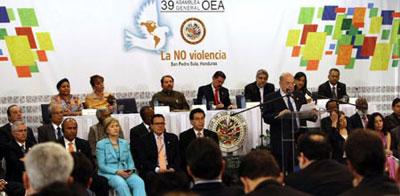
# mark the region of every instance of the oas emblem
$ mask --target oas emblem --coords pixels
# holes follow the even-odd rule
[[[232,152],[238,150],[243,144],[247,131],[247,125],[245,119],[240,115],[230,116],[230,114],[226,111],[217,114],[210,120],[208,128],[218,134],[221,150],[224,152]]]
[[[188,18],[182,23],[181,28],[181,35],[182,37],[187,43],[195,45],[196,44],[200,43],[204,38],[206,34],[206,29],[204,23],[200,20],[196,18]]]

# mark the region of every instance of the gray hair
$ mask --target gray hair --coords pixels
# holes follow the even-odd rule
[[[11,128],[11,130],[12,132],[17,130],[20,125],[25,125],[25,122],[18,120],[14,122],[13,121]]]
[[[285,77],[290,76],[294,76],[292,74],[288,72],[285,72],[281,74],[279,78],[279,81],[282,81]]]
[[[71,155],[59,144],[52,142],[46,142],[34,146],[28,153],[25,158],[25,163],[26,172],[29,178],[29,182],[33,189],[39,191],[46,186],[52,183],[57,181],[62,182],[67,182],[68,178],[72,172],[73,166],[73,159]]]
[[[49,114],[52,114],[54,110],[58,107],[60,107],[62,110],[62,105],[57,103],[53,103],[51,104],[50,104],[48,108]]]
[[[264,69],[259,69],[256,74],[256,78],[257,77],[260,75],[266,75],[268,79],[269,75],[268,72]]]
[[[100,121],[100,119],[103,113],[109,111],[109,109],[107,108],[100,108],[102,109],[97,109],[96,114],[97,119]]]

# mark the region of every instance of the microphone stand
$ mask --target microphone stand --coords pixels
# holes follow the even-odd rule
[[[234,116],[248,111],[258,107],[260,107],[260,113],[261,111],[260,118],[261,123],[260,132],[261,143],[260,144],[257,148],[264,149],[268,148],[266,147],[268,146],[264,146],[264,142],[263,141],[265,137],[265,136],[263,133],[263,106],[267,104],[271,103],[284,98],[285,97],[289,97],[292,95],[288,93],[288,94],[284,95],[286,96],[277,97],[273,99],[266,101],[262,102],[259,104],[234,113],[230,114],[230,116]]]

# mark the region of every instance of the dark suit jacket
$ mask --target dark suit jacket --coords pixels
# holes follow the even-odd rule
[[[210,101],[214,101],[214,93],[212,89],[212,84],[210,84],[203,86],[199,87],[197,95],[197,100],[202,100],[203,96],[206,98],[207,104],[208,106],[210,103]],[[229,91],[227,88],[223,87],[222,86],[219,90],[219,98],[222,104],[224,104],[224,109],[228,109],[226,108],[231,105],[231,102],[229,96]]]
[[[352,188],[352,183],[353,177],[352,175],[345,165],[340,164],[333,160],[329,159],[324,160],[316,161],[312,163],[305,168],[301,170],[297,173],[293,173],[288,176],[285,180],[286,184],[298,190],[315,195],[327,196],[332,195],[337,195],[343,192]]]
[[[24,163],[20,159],[24,157],[26,152],[35,144],[30,141],[26,141],[25,146],[26,151],[25,154],[21,149],[21,148],[18,143],[14,140],[11,141],[5,145],[5,150],[6,170],[6,180],[9,181],[13,181],[22,183],[22,175],[25,170]]]
[[[326,83],[321,84],[318,88],[318,95],[322,97],[320,98],[326,98],[326,97],[330,98],[334,98],[333,97],[331,89],[329,82],[329,81],[324,82]],[[337,85],[337,90],[336,88],[337,94],[337,98],[339,99],[343,98],[344,95],[347,95],[346,89],[346,85],[344,83],[338,82]]]
[[[10,123],[8,123],[1,127],[0,128],[0,144],[5,144],[13,140],[13,137],[11,133],[11,127]],[[27,141],[28,141],[35,144],[36,142],[36,140],[33,133],[32,129],[29,127],[26,128],[28,129],[27,136]]]
[[[91,152],[91,148],[88,141],[85,140],[77,137],[75,139],[75,144],[76,150],[77,152],[81,152],[83,154],[90,160],[93,162],[93,158]],[[64,138],[62,138],[56,141],[62,145],[66,148],[66,144],[65,143]]]
[[[396,127],[399,126],[400,126],[400,117],[398,117],[393,113],[389,115],[384,118],[384,126],[385,126],[387,130],[391,130]]]
[[[180,153],[182,169],[185,171],[186,171],[186,150],[190,143],[197,138],[195,131],[192,128],[180,133],[179,138]],[[219,146],[219,142],[218,135],[214,132],[207,129],[204,129],[204,137],[208,137],[215,141]]]
[[[254,190],[246,195],[250,196],[264,196],[268,195],[281,196],[288,196],[293,195],[300,196],[304,196],[308,195],[308,194],[301,192],[288,186],[283,186],[276,181],[274,180],[266,180],[262,182],[261,182]]]
[[[288,139],[291,135],[292,125],[292,121],[289,119],[284,119],[282,120],[276,117],[282,110],[289,109],[286,105],[284,100],[283,100],[279,90],[274,93],[266,97],[266,99],[270,100],[274,99],[281,98],[271,103],[265,105],[264,108],[263,116],[265,123],[270,124],[271,144],[272,152],[275,154],[281,154],[281,131],[283,127],[284,133],[284,137]],[[296,106],[298,112],[302,104],[307,103],[303,96],[298,96],[294,94],[294,99]],[[301,120],[300,125],[304,123]]]
[[[253,102],[257,102],[261,100],[259,89],[260,88],[256,85],[256,81],[245,86],[244,95],[246,100],[252,101]],[[263,90],[264,100],[262,101],[265,101],[266,96],[269,94],[274,92],[275,91],[275,87],[274,84],[268,83],[266,83]]]
[[[144,123],[142,123],[130,129],[130,145],[131,153],[135,163],[137,169],[141,170],[142,169],[142,165],[140,163],[139,156],[139,152],[140,138],[149,133],[149,131],[146,127]]]
[[[348,120],[348,123],[352,129],[363,128],[364,128],[362,120],[359,114],[357,112],[351,116]],[[371,115],[367,115],[368,122],[369,121],[371,120]]]
[[[140,149],[139,156],[140,162],[143,166],[143,170],[144,174],[151,172],[155,172],[155,168],[158,167],[158,151],[155,137],[153,133],[151,132],[142,137],[140,141]],[[172,168],[176,171],[180,170],[180,160],[179,147],[178,138],[175,134],[171,133],[164,132],[164,140],[167,159],[168,163],[167,167]]]
[[[396,183],[387,176],[383,175],[380,175],[376,176],[372,176],[366,177],[362,180],[358,186],[343,193],[342,196],[368,196],[387,195],[400,195],[400,191],[398,187],[397,188]]]
[[[222,195],[231,196],[240,196],[244,195],[244,193],[241,189],[234,187],[228,187],[223,184],[224,183],[216,182],[209,182],[211,183],[206,183],[196,184],[192,187],[191,191],[200,195],[201,196],[224,196]]]
[[[38,142],[40,143],[44,142],[51,141],[57,142],[56,134],[55,133],[56,131],[53,126],[51,122],[50,124],[45,124],[39,127],[38,128]],[[61,124],[60,127],[61,129]]]

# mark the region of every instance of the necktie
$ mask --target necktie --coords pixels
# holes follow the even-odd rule
[[[61,139],[62,137],[61,128],[59,127],[57,127],[57,139]]]
[[[26,151],[25,146],[23,143],[21,146],[21,150],[25,155]]]
[[[157,139],[158,154],[158,158],[159,166],[160,170],[165,170],[167,167],[166,159],[165,154],[166,154],[165,152],[165,148],[163,143],[162,138],[161,136],[158,136]]]
[[[364,116],[363,114],[362,119],[364,128],[366,128],[368,124],[368,119],[365,114]]]
[[[72,153],[73,151],[74,153],[74,147],[72,142],[69,142],[68,145],[68,152]]]
[[[334,85],[332,88],[332,97],[333,99],[337,99],[336,87]]]
[[[202,136],[201,131],[195,131],[197,132],[196,136],[197,134],[197,138],[201,138]]]
[[[218,98],[219,94],[218,89],[215,89],[214,94],[214,104],[217,105],[219,104],[219,96]]]
[[[294,110],[294,109],[291,102],[290,97],[287,97],[287,101],[289,110],[293,112]]]

